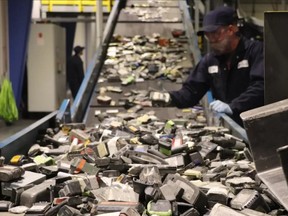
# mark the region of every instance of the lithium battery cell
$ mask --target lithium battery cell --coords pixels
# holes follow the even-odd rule
[[[97,116],[100,114],[101,114],[101,110],[95,110],[94,115]]]
[[[232,199],[230,204],[232,208],[239,210],[243,210],[243,209],[247,208],[259,211],[264,212],[266,213],[270,211],[269,207],[259,192],[255,190],[245,189],[243,189],[238,193],[234,199]]]
[[[117,109],[107,109],[106,112],[108,114],[115,114],[119,113],[119,110]]]
[[[12,195],[12,189],[15,188],[23,188],[28,185],[31,184],[39,184],[45,180],[46,178],[46,176],[40,173],[31,172],[29,171],[25,171],[25,172],[21,179],[17,181],[5,182],[1,182],[2,195],[3,195],[11,197]]]
[[[149,215],[155,215],[168,216],[172,216],[172,209],[170,201],[166,200],[157,200],[157,202],[150,201],[147,206],[147,211]]]

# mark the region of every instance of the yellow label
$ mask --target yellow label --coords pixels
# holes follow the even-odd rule
[[[17,163],[21,160],[22,156],[20,155],[16,155],[12,157],[10,161],[12,164]]]
[[[134,132],[136,132],[138,129],[137,128],[133,126],[129,126],[129,129]]]
[[[86,141],[85,139],[84,146],[86,147],[90,142],[90,140],[88,138]]]
[[[66,126],[64,126],[62,127],[62,131],[65,135],[69,135],[68,134],[70,130],[70,128]]]

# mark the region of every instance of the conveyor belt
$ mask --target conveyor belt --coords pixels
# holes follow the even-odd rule
[[[140,90],[156,90],[160,91],[167,90],[167,91],[174,90],[180,88],[181,84],[173,83],[170,82],[172,81],[166,81],[168,80],[162,81],[149,80],[144,82],[138,83],[134,83],[130,85],[123,88],[119,82],[117,83],[106,83],[108,82],[97,83],[97,87],[92,96],[90,106],[93,107],[101,106],[95,97],[99,94],[98,90],[102,87],[113,86],[121,87],[123,89],[123,93],[122,94],[110,92],[107,93],[107,95],[113,98],[118,104],[118,101],[123,95],[125,93],[135,89]]]
[[[98,119],[94,113],[111,111],[124,112],[126,111],[123,106],[118,105],[119,101],[123,94],[133,90],[171,90],[175,90],[181,87],[181,83],[161,78],[146,80],[143,82],[135,82],[124,87],[120,82],[108,82],[103,75],[104,70],[106,69],[104,63],[111,38],[113,34],[117,34],[127,37],[132,37],[136,35],[150,35],[157,33],[160,37],[171,38],[171,31],[175,29],[185,30],[187,34],[187,41],[184,46],[187,51],[185,54],[187,60],[176,63],[187,69],[193,67],[191,58],[193,53],[194,64],[200,56],[194,56],[198,52],[190,48],[194,46],[191,35],[189,35],[194,33],[187,30],[188,11],[182,11],[180,4],[177,6],[174,1],[162,2],[158,4],[163,4],[167,12],[162,14],[162,19],[144,21],[140,19],[134,14],[128,14],[127,11],[120,11],[121,7],[120,3],[116,2],[115,6],[108,21],[104,36],[104,42],[102,47],[98,49],[93,62],[90,65],[75,101],[72,106],[70,115],[70,105],[68,100],[65,100],[59,112],[55,111],[24,130],[6,140],[0,144],[1,154],[9,158],[16,154],[25,154],[30,147],[35,142],[38,131],[50,127],[54,127],[55,123],[61,122],[69,122],[72,116],[72,121],[83,121],[88,127],[92,127],[98,123]],[[184,117],[185,113],[181,110],[174,107],[144,107],[139,113],[154,112],[160,121]],[[116,106],[109,106],[101,104],[97,100],[100,88],[109,86],[109,85],[123,88],[123,93],[106,93],[116,102]],[[224,126],[230,128],[232,134],[248,142],[245,131],[224,114],[222,118]],[[142,8],[146,10],[151,10],[151,14],[155,13],[157,7],[147,7],[146,1],[128,1],[127,5]],[[279,175],[279,169],[274,172]],[[178,19],[173,20],[174,16]],[[110,116],[116,115],[109,113]],[[277,181],[272,183],[276,185]],[[121,16],[118,17],[119,11]]]
[[[134,1],[128,0],[127,2],[127,6],[130,7],[133,5],[133,6],[138,7],[144,7],[142,8],[149,7],[179,7],[179,3],[178,1],[170,0],[166,0],[150,1],[150,2],[146,0],[140,0]]]
[[[175,4],[166,5],[165,8],[161,8],[164,12],[160,14],[161,16],[157,18],[157,20],[150,19],[149,16],[155,14],[159,8],[153,7],[140,7],[146,2],[142,0],[141,4],[137,1],[128,1],[126,9],[121,11],[115,28],[114,35],[120,35],[124,37],[132,37],[136,35],[141,35],[152,36],[152,34],[158,34],[164,38],[172,38],[171,32],[176,29],[179,29],[185,31],[185,28],[181,14],[183,14],[180,9],[179,4],[177,8]],[[109,86],[117,86],[122,88],[123,92],[122,94],[110,92],[106,94],[109,96],[118,104],[119,98],[123,97],[123,94],[134,89],[141,90],[176,90],[181,87],[181,83],[172,82],[169,80],[157,79],[153,80],[146,80],[143,82],[136,83],[126,86],[121,86],[121,82],[109,83],[106,81],[97,83],[92,95],[87,112],[85,115],[85,120],[86,125],[93,125],[93,119],[97,118],[94,116],[95,110],[104,110],[109,109],[109,107],[104,107],[97,101],[96,97],[101,87]],[[181,111],[174,108],[147,108],[145,106],[143,112],[153,110],[163,118],[176,118],[175,113]],[[188,39],[183,45],[186,50],[186,55],[185,53],[186,60],[176,64],[188,69],[192,67],[191,51],[189,49]],[[145,9],[145,14],[149,17],[145,20],[141,19],[135,15],[134,11],[140,11]],[[116,106],[110,108],[113,109],[123,110],[123,108]],[[139,5],[138,7],[129,8],[129,5]]]
[[[133,23],[117,23],[119,13],[124,6],[126,2],[121,0],[122,1],[116,1],[107,22],[104,33],[103,45],[98,48],[93,60],[90,64],[86,73],[84,80],[73,104],[71,104],[69,100],[64,100],[58,112],[56,111],[52,113],[14,135],[1,142],[0,147],[0,154],[6,156],[6,159],[11,157],[16,154],[21,154],[26,152],[36,140],[39,131],[49,127],[54,127],[56,122],[68,122],[72,120],[74,122],[80,122],[84,120],[88,125],[93,125],[95,119],[94,114],[96,109],[107,109],[104,107],[98,107],[97,102],[95,99],[97,88],[105,84],[101,83],[97,83],[103,64],[111,37],[115,33],[119,34],[124,33],[128,36],[132,36],[136,34],[153,34],[157,30],[160,35],[171,37],[171,29],[180,29],[189,30],[187,35],[189,43],[187,45],[190,57],[193,53],[193,58],[196,63],[199,58],[199,52],[195,47],[195,42],[193,34],[193,29],[189,15],[188,8],[185,1],[158,1],[158,4],[164,7],[171,7],[171,9],[181,9],[182,23],[164,23],[146,23],[137,21]],[[247,140],[245,131],[228,117],[224,115],[224,125],[231,129],[232,133],[246,140]],[[137,86],[147,89],[147,86],[155,89],[159,88],[157,81],[149,81],[145,83],[139,83],[127,87],[127,90],[132,89]],[[166,108],[161,110],[160,114],[169,118],[174,118],[175,110],[177,108]],[[173,83],[169,81],[162,81],[162,88],[170,90],[179,88],[180,84]],[[140,1],[136,0],[137,5],[145,4],[147,8],[147,1]],[[187,60],[185,64],[188,67],[193,65],[188,65],[193,61]],[[128,1],[126,5],[130,6],[135,1]],[[147,110],[151,110],[153,108],[146,108]],[[126,25],[126,29],[122,27]],[[120,110],[124,108],[118,107]],[[154,110],[160,110],[158,108]]]
[[[149,8],[133,7],[122,11],[119,17],[118,22],[119,23],[123,23],[128,22],[126,23],[131,23],[135,22],[138,23],[142,21],[146,23],[153,22],[167,23],[172,22],[182,22],[181,14],[179,8],[174,7],[156,8]]]
[[[37,131],[38,131],[46,127],[52,127],[55,125],[55,121],[68,121],[80,122],[84,120],[88,125],[93,125],[94,113],[98,106],[95,98],[98,87],[99,88],[106,83],[97,83],[98,78],[99,78],[110,40],[113,34],[117,33],[128,36],[133,36],[137,34],[146,34],[150,35],[156,32],[163,36],[171,37],[171,29],[180,29],[187,30],[188,43],[186,45],[188,53],[187,57],[192,56],[196,63],[199,59],[199,51],[196,47],[195,32],[193,35],[193,27],[192,27],[187,5],[185,1],[157,1],[157,5],[155,7],[168,7],[171,9],[181,11],[181,22],[151,22],[147,23],[136,20],[138,22],[118,22],[118,15],[122,16],[121,10],[125,5],[126,1],[116,1],[111,12],[105,28],[103,40],[103,45],[97,49],[94,58],[90,64],[86,73],[84,80],[73,104],[68,100],[63,101],[59,111],[53,113],[5,140],[0,144],[1,154],[5,153],[7,159],[16,153],[23,153],[28,150],[31,145],[35,142]],[[179,88],[181,84],[173,83],[169,81],[161,81],[161,88],[158,84],[158,81],[150,81],[143,83],[138,83],[127,87],[127,90],[140,87],[145,89],[150,88],[171,90]],[[231,128],[232,132],[233,133],[247,140],[245,131],[228,117],[224,115],[224,122],[225,126]],[[133,4],[139,6],[153,8],[146,0],[138,1],[128,1],[127,6],[129,7]],[[192,67],[192,60],[188,58],[186,62],[182,62],[183,66],[187,67]],[[19,152],[20,149],[14,149],[18,145],[23,146],[23,149]],[[167,118],[171,114],[168,108],[167,110]],[[105,109],[103,106],[101,109]]]

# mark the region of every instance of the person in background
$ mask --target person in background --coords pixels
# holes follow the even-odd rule
[[[80,87],[84,77],[84,73],[83,62],[81,58],[81,54],[82,56],[83,54],[84,47],[80,46],[76,46],[73,50],[74,50],[74,55],[69,58],[67,64],[67,78],[68,84],[70,88],[72,95],[72,96],[74,100]]]
[[[237,23],[237,15],[234,9],[229,7],[221,6],[212,11],[208,12],[205,16],[203,22],[203,28],[199,33],[204,34],[211,48],[211,52],[207,53],[200,61],[189,75],[187,79],[183,84],[180,90],[163,93],[160,97],[168,103],[181,108],[194,107],[209,89],[211,90],[214,101],[210,104],[210,108],[216,112],[228,114],[235,121],[239,124],[243,125],[242,121],[239,115],[242,112],[264,105],[264,79],[263,46],[262,42],[249,40],[240,35]],[[154,95],[152,91],[150,97],[153,101],[158,99],[153,97]],[[159,97],[156,93],[156,97]]]

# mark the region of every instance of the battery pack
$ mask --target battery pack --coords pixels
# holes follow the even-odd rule
[[[145,208],[141,203],[137,202],[112,202],[114,201],[106,202],[105,201],[97,204],[97,212],[102,214],[103,213],[119,212],[126,207],[129,207],[134,208],[140,213],[142,213],[143,212]]]
[[[259,192],[255,190],[245,189],[243,189],[238,193],[234,199],[232,199],[230,204],[232,208],[239,210],[242,210],[246,208],[255,210],[267,213],[268,212],[270,211],[269,207]]]
[[[9,182],[1,182],[1,187],[2,195],[4,195],[10,197],[12,196],[12,189],[15,188],[22,188],[30,184],[39,184],[45,180],[46,178],[46,176],[40,173],[37,173],[29,171],[25,171],[25,172],[21,179],[17,181]]]
[[[172,216],[172,210],[171,203],[167,200],[157,200],[156,202],[150,201],[147,205],[147,211],[149,215],[170,216]]]

